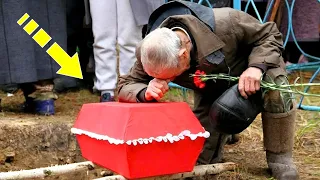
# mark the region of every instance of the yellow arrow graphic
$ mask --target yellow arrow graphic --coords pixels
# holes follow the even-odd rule
[[[71,57],[55,42],[45,51],[62,67],[55,73],[62,75],[68,76],[76,78],[83,79],[82,73],[79,61],[78,54],[76,53]],[[33,36],[33,39],[37,42],[39,46],[43,47],[50,42],[52,38],[41,28],[41,29],[36,32]],[[33,32],[37,31],[36,30],[39,26],[32,18],[23,28],[30,36]],[[16,22],[21,26],[24,22],[26,22],[30,16],[26,13]]]
[[[83,79],[80,65],[78,55],[79,54],[75,53],[74,56],[70,57],[69,56],[57,43],[54,43],[47,51],[47,52],[61,67],[57,72],[57,74],[66,75],[68,76]]]

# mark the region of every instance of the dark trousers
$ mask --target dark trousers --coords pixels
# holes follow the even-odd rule
[[[73,56],[78,50],[80,64],[85,84],[91,85],[92,78],[86,72],[86,67],[89,61],[89,56],[93,53],[92,48],[93,38],[92,31],[90,27],[84,27],[83,23],[85,12],[84,1],[80,0],[68,0],[66,5],[67,35],[67,52],[69,56]],[[60,77],[62,84],[63,88],[69,88],[78,86],[77,82],[74,78],[63,76]]]

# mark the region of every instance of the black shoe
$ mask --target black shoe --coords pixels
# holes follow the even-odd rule
[[[240,139],[239,134],[232,134],[234,135],[230,135],[227,139],[227,142],[226,143],[230,145],[232,144],[236,144],[239,140]]]
[[[100,102],[111,102],[115,101],[113,95],[112,97],[110,93],[105,93],[103,94],[102,94],[100,98]]]
[[[69,90],[78,90],[84,85],[82,85],[82,81],[75,78],[67,77],[58,77],[53,80],[54,82],[54,91],[60,93],[67,92]]]

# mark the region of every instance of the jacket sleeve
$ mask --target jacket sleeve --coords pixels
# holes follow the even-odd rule
[[[280,61],[282,58],[283,44],[282,35],[274,22],[268,22],[263,24],[259,21],[250,15],[244,12],[236,10],[232,10],[230,13],[231,20],[235,34],[236,34],[237,40],[240,45],[247,45],[252,47],[252,50],[249,56],[249,66],[260,67],[266,66],[267,67],[279,67]]]
[[[127,75],[121,76],[120,76],[119,80],[118,97],[119,101],[126,102],[137,102],[141,101],[141,98],[137,97],[141,91],[142,91],[146,89],[149,82],[149,81],[153,79],[144,71],[140,58],[140,49],[138,44],[136,51],[136,55],[137,59],[130,71]]]

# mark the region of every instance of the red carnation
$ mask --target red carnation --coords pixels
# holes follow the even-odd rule
[[[205,87],[205,83],[202,79],[202,76],[206,75],[204,71],[197,70],[195,73],[195,76],[193,77],[194,83],[196,86],[196,87],[200,88],[204,88]]]

